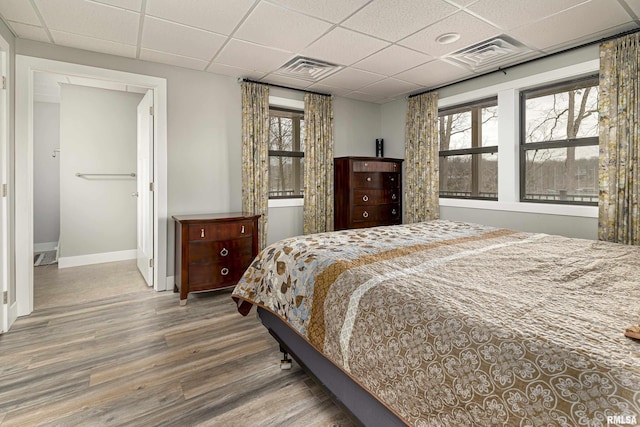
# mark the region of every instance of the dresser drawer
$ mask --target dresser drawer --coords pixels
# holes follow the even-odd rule
[[[353,172],[400,172],[399,168],[399,164],[395,162],[380,161],[370,160],[353,160]]]
[[[353,174],[353,184],[354,188],[399,188],[399,174],[388,172],[374,172],[372,173],[358,172]]]
[[[189,279],[189,290],[194,291],[207,290],[234,285],[241,278],[252,259],[251,257],[245,257],[232,260],[224,261],[212,264],[204,265],[189,265],[188,269]]]
[[[188,261],[190,265],[199,264],[211,264],[216,262],[220,262],[226,259],[233,259],[245,257],[250,257],[252,253],[252,238],[249,236],[245,238],[228,240],[212,241],[199,241],[189,242],[189,259]]]
[[[355,189],[353,192],[353,205],[372,205],[396,203],[400,200],[400,195],[398,189]]]
[[[363,206],[359,205],[354,207],[352,221],[355,222],[359,221],[372,222],[380,221],[385,222],[395,220],[399,220],[401,216],[400,204],[383,204],[385,205]]]
[[[196,224],[189,225],[189,241],[202,241],[225,240],[250,236],[253,234],[253,222],[249,220],[250,221],[237,221],[219,224],[210,223]]]

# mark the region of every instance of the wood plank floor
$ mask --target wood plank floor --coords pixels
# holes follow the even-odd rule
[[[252,312],[247,318],[238,314],[228,291],[190,295],[187,306],[180,306],[177,293],[135,289],[129,293],[75,304],[51,306],[44,304],[30,316],[19,318],[9,332],[0,336],[0,426],[90,426],[113,425],[140,426],[353,426],[352,422],[296,364],[291,371],[280,371],[278,346]]]

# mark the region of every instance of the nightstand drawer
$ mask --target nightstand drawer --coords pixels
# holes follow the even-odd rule
[[[253,233],[253,221],[235,221],[221,224],[209,224],[205,223],[201,224],[195,224],[189,225],[189,241],[195,241],[226,240],[251,236]]]
[[[235,284],[241,278],[252,259],[251,257],[244,257],[234,260],[229,260],[229,262],[223,262],[207,265],[189,265],[189,287],[191,291],[207,290],[214,288],[219,288]]]
[[[200,264],[211,264],[217,262],[221,262],[224,260],[246,257],[250,257],[252,253],[252,238],[249,236],[245,238],[229,240],[213,241],[189,242],[189,265]]]

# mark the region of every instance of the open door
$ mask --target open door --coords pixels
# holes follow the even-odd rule
[[[15,282],[11,286],[10,273],[10,259],[12,259],[9,249],[9,202],[10,194],[8,193],[9,165],[8,159],[9,155],[8,138],[8,95],[7,66],[7,55],[9,48],[8,43],[0,36],[0,136],[0,244],[0,288],[1,292],[0,299],[0,334],[9,330],[11,326],[17,317],[17,307]]]
[[[133,194],[137,196],[137,266],[148,285],[153,286],[154,269],[153,254],[153,207],[154,203],[153,178],[153,91],[149,89],[137,107],[137,192]]]

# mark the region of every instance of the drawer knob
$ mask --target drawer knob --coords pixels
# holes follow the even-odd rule
[[[201,228],[201,232],[200,237],[203,238],[205,237],[205,229],[203,228]]]
[[[245,225],[241,226],[241,234],[244,234],[245,232],[245,226],[243,226]]]
[[[364,211],[362,215],[364,218],[368,218],[369,217],[369,213],[366,211]]]
[[[395,177],[390,177],[390,181],[393,182],[395,181]]]
[[[395,215],[397,214],[397,210],[395,209],[396,208],[392,209],[392,214]]]
[[[367,177],[366,180],[367,182],[371,182],[372,180],[372,178],[371,177]]]
[[[222,256],[226,256],[230,253],[229,252],[227,248],[223,248],[220,252],[220,255]]]
[[[225,267],[221,269],[221,275],[224,276],[228,275],[229,273],[229,269]]]
[[[366,202],[369,200],[368,196],[366,195],[365,194],[362,198],[363,201]]]
[[[368,163],[365,162],[364,165],[364,167],[368,167]]]
[[[397,198],[396,194],[394,194],[396,193],[392,194],[392,200],[396,200]]]

